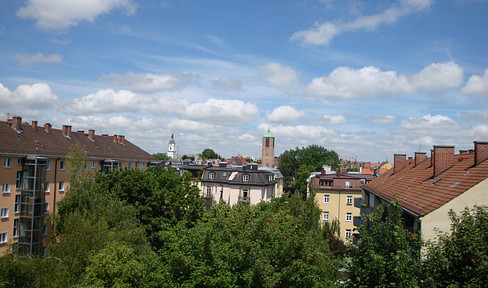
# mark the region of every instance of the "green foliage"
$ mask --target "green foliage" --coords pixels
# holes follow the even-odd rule
[[[433,287],[488,287],[488,207],[484,206],[482,207],[476,206],[472,209],[467,208],[458,215],[451,210],[449,214],[451,222],[451,233],[439,233],[437,243],[428,243],[424,268],[425,280]]]
[[[306,181],[310,175],[311,172],[320,171],[323,165],[330,165],[334,169],[339,167],[339,158],[337,153],[331,150],[330,151],[321,146],[315,145],[300,148],[296,147],[295,150],[288,150],[284,152],[279,156],[280,160],[279,169],[285,178],[285,182],[291,183],[293,192],[296,192],[304,194],[307,190],[307,186]]]
[[[160,251],[163,261],[170,270],[171,280],[175,286],[183,287],[333,287],[337,262],[330,253],[318,226],[318,216],[311,220],[312,212],[304,213],[310,206],[296,196],[288,202],[285,198],[275,200],[272,204],[248,205],[235,205],[231,208],[226,204],[218,204],[205,213],[204,217],[192,228],[188,228],[182,223],[162,231],[160,235],[165,241],[165,246]]]
[[[163,160],[167,160],[172,159],[165,153],[155,153],[151,156],[153,156],[158,159]]]
[[[407,231],[404,227],[402,210],[397,203],[391,201],[390,210],[384,210],[380,207],[375,213],[363,217],[363,222],[359,229],[359,238],[356,245],[353,245],[349,251],[352,262],[350,270],[352,283],[360,287],[419,287],[421,267],[420,258],[420,250],[422,243],[419,235]]]
[[[195,159],[195,157],[194,156],[190,156],[185,154],[185,155],[182,156],[182,160],[184,160],[188,159],[192,161],[196,160]]]
[[[203,150],[201,154],[201,158],[204,160],[211,159],[222,159],[222,157],[216,153],[213,149],[207,148]]]
[[[87,181],[88,176],[88,172],[84,170],[85,164],[85,160],[86,156],[84,151],[79,147],[78,143],[73,146],[73,147],[70,151],[67,156],[67,167],[68,177],[70,185],[69,184],[70,189],[78,189],[82,183]]]

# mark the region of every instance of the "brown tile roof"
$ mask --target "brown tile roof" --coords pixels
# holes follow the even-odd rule
[[[431,164],[431,158],[427,158],[421,163],[415,166],[415,159],[410,159],[406,161],[406,167],[394,173],[394,169],[390,169],[383,175],[363,186],[363,188],[391,201],[399,200],[402,207],[420,216],[427,214],[437,209],[488,177],[488,159],[475,166],[474,153],[454,154],[454,165],[435,177],[433,167]]]
[[[64,137],[62,130],[52,128],[48,133],[42,125],[35,128],[27,123],[21,123],[21,132],[19,133],[13,128],[11,123],[0,120],[0,154],[23,155],[31,155],[50,156],[65,157],[76,143],[86,152],[87,157],[101,158],[106,159],[133,160],[141,160],[154,161],[158,160],[151,155],[125,139],[123,140],[124,144],[118,142],[114,142],[114,136],[106,136],[94,135],[94,142],[89,138],[88,134],[72,131],[70,134],[71,138]]]

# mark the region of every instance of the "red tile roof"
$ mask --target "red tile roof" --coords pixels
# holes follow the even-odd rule
[[[394,173],[394,169],[390,169],[383,175],[363,186],[363,188],[379,196],[391,201],[399,200],[402,207],[420,216],[427,214],[437,209],[488,177],[488,159],[475,166],[474,153],[466,153],[454,155],[454,165],[438,175],[437,177],[433,177],[434,173],[434,169],[431,163],[431,158],[428,158],[421,163],[415,166],[415,159],[410,159],[406,161],[406,167]]]
[[[13,128],[11,123],[0,120],[0,154],[23,155],[29,155],[52,156],[65,157],[75,144],[79,143],[79,147],[85,151],[87,157],[110,159],[129,160],[137,160],[158,161],[154,157],[129,141],[123,138],[123,143],[114,142],[114,136],[106,136],[94,135],[94,142],[89,138],[88,134],[72,131],[69,138],[64,136],[62,130],[52,128],[48,133],[43,126],[34,127],[26,123],[22,123],[20,133]]]

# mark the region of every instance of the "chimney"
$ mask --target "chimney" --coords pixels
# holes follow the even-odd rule
[[[84,134],[84,130],[78,130],[77,133],[82,134]]]
[[[94,138],[95,134],[95,130],[91,129],[90,129],[88,134],[88,138],[93,141],[95,140]]]
[[[475,166],[479,164],[488,158],[488,141],[474,141]]]
[[[454,162],[454,146],[446,146],[434,145],[434,155],[433,159],[434,167],[434,177],[436,177],[443,172],[452,166],[453,166]]]
[[[50,132],[52,127],[53,126],[49,123],[45,123],[44,127],[47,132]]]
[[[415,152],[415,166],[416,166],[423,162],[426,158],[426,153],[424,152]]]
[[[13,128],[18,131],[19,129],[20,131],[21,127],[22,117],[18,116],[14,116],[12,120],[12,128]]]
[[[394,154],[394,173],[396,173],[402,169],[406,166],[406,154]]]
[[[62,132],[65,137],[70,138],[71,138],[71,126],[69,125],[63,125],[63,127]]]
[[[125,142],[125,136],[123,135],[119,135],[118,138],[118,142],[122,144],[126,143]]]
[[[113,142],[117,142],[118,140],[117,135],[114,134],[113,137]]]
[[[38,121],[32,121],[32,125],[31,123],[33,129],[36,129],[37,127]]]

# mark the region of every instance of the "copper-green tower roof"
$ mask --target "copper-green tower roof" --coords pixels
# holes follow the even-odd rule
[[[270,131],[270,129],[268,129],[267,133],[262,137],[269,138],[274,138],[274,137]]]

